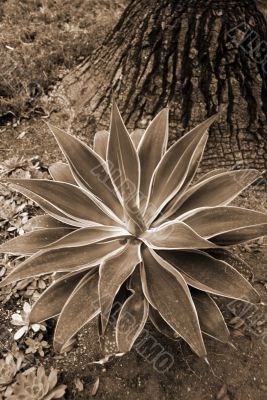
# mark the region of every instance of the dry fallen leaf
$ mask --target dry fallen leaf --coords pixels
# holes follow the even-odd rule
[[[75,388],[79,391],[77,392],[82,392],[84,389],[84,385],[80,378],[78,377],[77,376],[74,380],[74,382]]]
[[[91,395],[94,396],[96,395],[99,388],[99,383],[100,381],[98,376],[96,380],[94,383],[91,391]]]

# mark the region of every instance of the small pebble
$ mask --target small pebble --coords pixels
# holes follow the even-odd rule
[[[225,396],[227,396],[227,388],[226,384],[224,384],[218,393],[216,397],[217,400],[225,400]]]

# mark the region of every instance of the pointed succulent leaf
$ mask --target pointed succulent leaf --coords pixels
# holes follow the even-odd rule
[[[142,288],[142,284],[140,274],[140,268],[136,268],[130,279],[129,289],[132,293],[126,300],[123,305],[120,311],[116,327],[116,340],[119,352],[124,353],[130,351],[133,345],[143,329],[148,317],[148,313],[149,309],[148,303],[144,296]]]
[[[193,290],[192,295],[193,300],[196,308],[199,319],[201,330],[208,335],[224,343],[228,343],[230,339],[230,333],[228,329],[223,316],[217,305],[213,299],[206,293],[198,290]]]
[[[211,124],[217,119],[218,115],[217,114],[208,119],[185,135],[172,146],[169,149],[162,158],[155,171],[151,182],[145,214],[145,222],[149,225],[155,219],[158,214],[164,207],[176,194],[181,188],[189,172],[191,166],[194,161],[194,155],[197,153],[202,152],[206,142],[202,140]]]
[[[246,301],[253,303],[259,303],[260,299],[259,295],[247,280],[229,264],[223,261],[216,259],[204,252],[200,251],[174,251],[170,252],[166,251],[159,251],[160,256],[183,274],[184,278],[189,285],[203,291],[217,295]]]
[[[116,336],[118,348],[120,353],[125,353],[131,350],[131,349],[144,327],[148,316],[148,311],[149,309],[147,300],[146,300],[141,292],[133,292],[123,305],[119,315],[117,324],[116,329]]]
[[[29,258],[17,266],[0,284],[1,287],[16,281],[34,276],[38,276],[55,272],[68,272],[77,271],[95,266],[101,263],[104,257],[111,256],[114,251],[118,251],[121,246],[120,242],[114,239],[113,241],[76,247],[59,248],[45,251],[45,250],[40,251]]]
[[[247,240],[267,234],[266,228],[267,224],[267,214],[243,208],[231,206],[226,207],[204,207],[196,210],[190,215],[184,219],[184,222],[197,232],[200,236],[211,239],[216,236],[220,235],[222,244],[223,242],[223,234],[229,234],[229,239],[233,234],[235,242],[233,243],[239,243],[238,238],[238,230],[240,230],[240,238],[242,242],[244,238],[243,234],[248,238]],[[250,233],[252,237],[248,237]]]
[[[78,221],[84,224],[95,223],[101,223],[105,225],[116,225],[116,222],[111,217],[106,214],[106,210],[98,203],[87,196],[86,192],[76,186],[66,183],[47,180],[29,179],[31,180],[23,179],[18,180],[12,179],[8,181],[17,187],[16,188],[23,193],[23,189],[31,192],[52,205],[57,210],[68,218]],[[75,206],[76,203],[79,207]]]
[[[219,247],[216,249],[208,249],[207,254],[220,261],[223,261],[230,265],[236,270],[245,278],[249,281],[253,281],[254,276],[250,265],[236,254],[236,252],[233,253],[233,252],[229,250],[225,247]]]
[[[133,143],[136,149],[138,149],[139,144],[144,134],[145,130],[140,128],[138,128],[134,130],[130,135]]]
[[[117,304],[116,303],[116,308],[112,310],[105,332],[102,331],[102,326],[101,315],[99,315],[98,320],[98,329],[100,346],[102,355],[106,358],[103,359],[107,362],[110,357],[115,355],[119,353],[116,340],[116,328],[118,315],[121,308],[122,307]]]
[[[125,238],[130,236],[128,232],[124,229],[119,227],[98,225],[100,226],[95,225],[91,227],[78,229],[63,237],[45,248],[47,249],[51,249],[81,246],[83,246],[104,241],[110,240],[121,237]]]
[[[94,151],[99,155],[105,160],[106,160],[106,156],[109,137],[109,132],[104,130],[96,133],[94,137]],[[136,149],[137,149],[140,142],[145,131],[144,129],[137,129],[132,132],[130,136]]]
[[[159,256],[152,250],[147,248],[143,250],[143,257],[144,265],[142,269],[142,281],[144,294],[151,305],[158,310],[163,319],[171,326],[173,330],[185,340],[189,344],[193,351],[201,357],[206,357],[206,352],[195,307],[188,287],[182,275],[169,264]]]
[[[108,163],[109,169],[112,179],[122,198],[124,198],[125,180],[129,181],[133,186],[133,191],[132,195],[134,200],[137,202],[140,177],[140,165],[137,153],[129,134],[124,124],[117,106],[115,102],[113,102],[110,133],[108,145]],[[122,199],[125,201],[129,199]]]
[[[123,216],[121,206],[115,194],[114,189],[109,176],[106,170],[106,166],[104,160],[88,146],[73,136],[53,126],[49,125],[51,131],[54,135],[60,147],[68,162],[74,177],[78,184],[91,192],[95,197],[99,199],[111,210],[116,214],[119,218]]]
[[[201,176],[197,181],[196,184],[200,183],[200,182],[205,180],[216,175],[223,173],[228,171],[229,172],[227,169],[223,168],[218,168],[214,170],[212,170],[210,171]]]
[[[48,228],[52,229],[63,228],[69,230],[67,229],[74,228],[69,225],[62,223],[62,222],[55,219],[48,215],[40,215],[33,217],[29,220],[27,222],[23,227],[24,232],[28,232],[40,229],[48,229]]]
[[[77,183],[74,178],[72,174],[71,170],[68,164],[66,163],[60,162],[56,162],[49,167],[49,172],[53,179],[53,180],[58,181],[69,183],[75,185],[77,185]]]
[[[188,172],[183,184],[178,192],[166,206],[162,211],[162,215],[157,218],[153,224],[153,226],[158,226],[170,219],[174,219],[173,216],[174,210],[178,210],[180,199],[186,191],[188,187],[193,179],[195,175],[200,162],[201,161],[208,138],[208,136],[206,133],[201,140],[197,149],[193,155],[188,171]]]
[[[143,211],[146,204],[148,194],[150,185],[151,179],[155,170],[163,155],[165,154],[167,145],[168,137],[168,115],[169,111],[167,107],[160,112],[156,116],[152,121],[145,132],[139,145],[138,149],[138,153],[140,161],[141,172],[140,179],[140,203],[141,211]]]
[[[36,203],[44,211],[48,213],[50,218],[57,220],[59,222],[64,225],[69,225],[73,227],[79,227],[82,225],[81,220],[79,223],[77,220],[73,219],[57,208],[51,204],[51,202],[45,199],[33,192],[21,186],[16,185],[12,183],[12,188],[18,191],[22,194]]]
[[[107,159],[109,171],[114,185],[116,186],[124,208],[128,226],[134,226],[131,230],[135,231],[135,226],[139,227],[139,229],[143,228],[142,218],[138,209],[139,201],[140,166],[138,155],[128,132],[123,122],[116,103],[114,101],[112,111],[110,135],[108,145]]]
[[[267,223],[262,224],[250,226],[237,229],[217,235],[212,237],[212,241],[215,243],[226,246],[240,244],[267,235]]]
[[[256,170],[246,170],[228,171],[211,176],[193,186],[185,193],[181,197],[177,202],[172,209],[172,218],[175,218],[180,215],[196,208],[205,207],[226,206],[231,202],[246,188],[262,175]]]
[[[124,285],[118,293],[112,306],[112,308],[106,329],[103,332],[101,318],[99,315],[98,322],[98,329],[100,345],[102,353],[105,356],[104,361],[107,361],[111,356],[118,355],[119,351],[116,340],[116,328],[119,314],[122,307],[128,296],[125,285]]]
[[[5,253],[16,255],[28,255],[32,254],[53,243],[60,239],[72,231],[72,229],[58,228],[50,228],[46,229],[39,229],[35,231],[27,233],[23,235],[10,240],[4,243],[0,247],[0,252]]]
[[[187,175],[182,186],[180,190],[173,199],[172,201],[174,202],[176,198],[177,197],[181,195],[187,188],[188,187],[195,176],[199,165],[201,160],[202,160],[203,155],[208,139],[208,134],[206,133],[202,138],[199,143],[199,145],[193,155],[192,158]]]
[[[56,281],[60,278],[68,274],[68,272],[56,272],[52,274],[53,280],[54,281]]]
[[[123,204],[132,201],[137,205],[138,203],[138,196],[140,176],[140,165],[137,153],[129,134],[124,124],[117,106],[115,102],[113,102],[111,121],[111,127],[108,145],[108,165],[110,174],[114,184],[117,188],[123,201]],[[127,198],[129,188],[128,188],[130,182],[131,186],[131,199]]]
[[[140,264],[134,271],[133,273],[132,273],[127,285],[127,289],[136,293],[143,293],[142,282],[141,277],[141,273]],[[142,262],[142,254],[141,257],[141,261],[139,262]]]
[[[141,262],[140,246],[141,242],[137,244],[129,241],[119,252],[117,252],[114,256],[104,260],[100,267],[99,276],[100,274],[99,283],[99,297],[101,309],[102,331],[104,332],[107,325],[110,314],[115,297],[122,285],[133,272],[137,264]]]
[[[167,337],[173,340],[179,340],[180,336],[174,331],[168,323],[164,320],[156,309],[150,305],[149,308],[149,318],[152,323],[157,330],[162,334]]]
[[[235,253],[231,252],[231,251],[224,247],[218,247],[220,248],[208,250],[208,254],[215,258],[216,259],[224,261],[231,265],[235,266],[235,268],[241,272],[242,271],[248,271],[248,275],[251,276],[251,268],[247,262],[246,262],[242,259]]]
[[[209,295],[203,292],[195,290],[191,290],[192,298],[197,312],[202,333],[206,334],[224,343],[229,342],[230,334],[226,324],[222,315],[218,307],[214,301]],[[149,313],[149,317],[151,321],[158,331],[167,337],[173,340],[179,340],[179,337],[167,323],[167,322],[163,320],[157,310],[150,306]]]
[[[45,290],[35,303],[32,308],[29,318],[30,323],[39,323],[56,316],[60,313],[64,305],[73,291],[80,281],[83,276],[89,272],[87,271],[80,272],[73,272],[65,275],[60,278]]]
[[[184,223],[179,221],[170,221],[156,228],[151,229],[142,234],[141,239],[150,247],[156,249],[193,249],[197,248],[202,249],[214,248],[217,246],[215,244],[204,239],[200,236],[192,229]]]
[[[106,160],[107,147],[109,136],[109,132],[105,130],[103,130],[97,132],[94,137],[94,143],[93,148],[95,152],[96,153],[104,160]]]
[[[69,341],[82,327],[93,319],[100,312],[100,308],[98,298],[98,272],[94,273],[88,272],[81,280],[79,284],[72,293],[65,304],[59,316],[56,327],[54,337],[54,347],[57,352],[61,352]]]

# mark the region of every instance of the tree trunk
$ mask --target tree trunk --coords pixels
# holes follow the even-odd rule
[[[77,130],[82,130],[92,138],[92,134],[97,130],[108,127],[112,92],[114,94],[127,125],[131,129],[145,127],[152,118],[162,107],[169,105],[171,141],[175,140],[192,127],[217,111],[219,105],[226,105],[227,109],[219,123],[212,128],[202,168],[206,170],[216,166],[246,166],[255,167],[261,170],[267,167],[267,141],[266,137],[267,123],[267,76],[267,25],[262,6],[251,0],[132,0],[117,25],[93,55],[65,77],[54,93],[54,97],[60,117],[65,113],[66,123]]]

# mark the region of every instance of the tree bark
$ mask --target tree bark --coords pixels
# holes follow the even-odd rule
[[[265,16],[254,0],[133,0],[126,9],[117,25],[94,54],[66,76],[52,95],[61,119],[64,113],[66,124],[92,138],[93,132],[108,127],[112,94],[113,92],[129,129],[144,128],[161,108],[170,105],[170,142],[174,141],[188,130],[218,110],[219,105],[226,105],[227,110],[220,120],[210,131],[210,137],[202,166],[204,170],[220,166],[255,167],[261,170],[267,167],[267,141],[266,137],[267,123],[267,57],[267,26]]]

